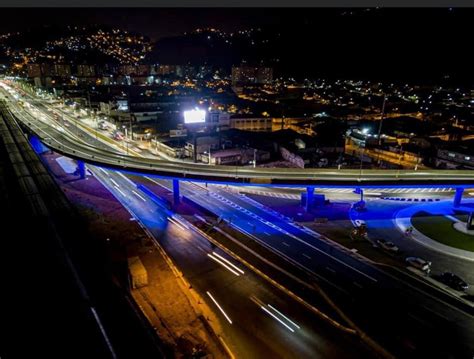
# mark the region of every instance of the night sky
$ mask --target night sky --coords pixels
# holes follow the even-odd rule
[[[232,31],[256,26],[275,25],[280,23],[284,14],[282,11],[267,9],[157,9],[105,9],[86,9],[82,8],[76,9],[46,9],[2,9],[2,20],[0,24],[0,32],[6,32],[14,30],[20,30],[30,27],[40,26],[44,24],[72,25],[93,24],[103,24],[115,26],[142,33],[154,39],[175,35],[201,27],[215,27],[227,31]],[[338,10],[331,10],[331,13],[341,12]]]
[[[446,74],[471,83],[474,77],[472,62],[472,35],[474,31],[474,9],[326,9],[322,8],[300,9],[191,9],[187,8],[177,9],[105,9],[2,9],[2,21],[0,25],[0,32],[14,31],[46,24],[63,25],[102,24],[115,26],[147,35],[154,41],[201,27],[213,27],[226,31],[232,31],[254,27],[268,28],[287,34],[289,47],[280,49],[293,57],[288,65],[298,67],[312,74],[332,73],[343,76],[375,73],[380,78],[386,74],[403,79],[415,75],[428,79],[432,77],[440,78]]]
[[[468,35],[457,31],[461,29],[474,31],[473,21],[474,9],[328,9],[322,8],[300,9],[247,9],[243,8],[229,9],[191,9],[187,8],[177,9],[161,9],[157,8],[147,9],[134,8],[130,9],[116,8],[89,9],[85,8],[51,9],[44,8],[40,9],[29,8],[19,9],[3,8],[2,13],[2,20],[0,24],[0,32],[5,32],[49,24],[67,25],[72,24],[104,24],[116,26],[143,33],[154,39],[174,35],[200,27],[214,27],[227,31],[231,31],[253,27],[264,27],[268,25],[279,26],[283,28],[297,24],[309,23],[315,25],[330,26],[335,22],[345,30],[343,25],[349,18],[375,24],[381,20],[388,22],[385,28],[377,29],[389,34],[408,27],[413,27],[413,39],[417,36],[422,28],[424,33],[441,29],[452,36],[463,36]],[[324,35],[329,36],[337,35],[332,31]],[[389,24],[393,29],[388,28]]]

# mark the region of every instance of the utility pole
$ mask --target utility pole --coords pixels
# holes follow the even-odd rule
[[[91,112],[91,105],[90,94],[89,90],[87,90],[88,102],[89,111]]]
[[[359,178],[363,177],[362,176],[363,161],[363,157],[365,149],[365,146],[361,151],[361,147],[359,144],[360,158],[360,167]]]
[[[253,168],[256,168],[256,159],[257,149],[254,149],[253,164]]]
[[[383,102],[382,107],[380,119],[378,133],[378,144],[380,147],[382,143],[381,138],[382,125],[383,123],[385,109],[386,99],[386,95],[384,94]]]
[[[193,160],[195,164],[197,161],[197,138],[196,133],[197,132],[193,131]]]

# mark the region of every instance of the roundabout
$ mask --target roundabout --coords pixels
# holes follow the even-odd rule
[[[411,205],[399,211],[395,214],[394,221],[399,230],[405,233],[407,229],[412,228],[412,232],[409,236],[411,239],[425,246],[442,253],[468,260],[474,261],[474,230],[468,230],[466,224],[467,216],[460,212],[474,211],[474,202],[466,200],[461,208],[453,208],[452,201],[447,200],[433,203]]]

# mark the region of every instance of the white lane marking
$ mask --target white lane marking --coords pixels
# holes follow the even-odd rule
[[[271,234],[265,231],[263,233],[268,236],[271,236]]]
[[[299,242],[304,244],[316,251],[347,267],[356,272],[375,282],[379,281],[378,280],[348,264],[341,260],[331,255],[309,243],[303,240],[283,229],[266,220],[259,216],[254,214],[256,219],[267,225],[292,238]],[[244,229],[234,223],[234,226],[237,226],[239,230],[245,233],[250,236],[253,236]],[[239,206],[238,205],[238,209],[242,212],[243,207]],[[219,195],[215,195],[214,198],[218,197],[223,198]],[[215,205],[215,203],[212,204]]]
[[[144,176],[145,178],[154,183],[158,185],[162,186],[162,185],[152,178],[151,178],[148,176]]]
[[[271,312],[266,308],[264,306],[260,306],[261,308],[262,309],[271,316],[284,326],[289,330],[294,333],[294,332],[293,328],[292,328],[285,323],[279,318]]]
[[[143,201],[146,202],[146,199],[134,190],[132,190],[133,193]]]
[[[267,304],[268,306],[269,307],[277,313],[282,317],[284,318],[295,327],[298,329],[300,329],[300,327],[294,322],[282,313],[275,308],[269,304]]]
[[[290,247],[290,245],[288,243],[284,242],[282,242],[282,244],[288,247]]]
[[[230,324],[232,324],[232,320],[229,317],[224,311],[222,308],[214,298],[208,290],[206,293],[208,293],[207,294],[215,304],[221,312],[225,317]]]
[[[115,180],[111,178],[110,180],[115,186],[119,188],[120,186],[118,184]]]
[[[96,311],[94,307],[90,307],[90,309],[93,314],[94,318],[100,329],[102,335],[109,349],[111,355],[113,359],[117,358],[116,354],[109,338]]]
[[[115,186],[114,186],[117,191],[121,194],[123,195],[121,196],[127,197],[125,193],[122,191],[121,191],[119,187]]]
[[[227,259],[215,252],[212,253],[212,254],[217,257],[224,261],[234,268],[236,270],[242,274],[244,274],[244,271],[242,270],[234,264]]]
[[[307,258],[310,259],[311,259],[311,257],[304,253],[302,255]]]
[[[231,268],[226,264],[218,258],[214,257],[211,253],[208,253],[207,256],[224,267],[225,268],[232,273],[237,276],[240,276],[240,274],[233,269]]]

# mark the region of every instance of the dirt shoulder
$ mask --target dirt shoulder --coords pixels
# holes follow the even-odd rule
[[[228,356],[219,339],[206,320],[213,314],[208,312],[202,302],[187,285],[167,256],[133,218],[130,214],[100,182],[89,174],[85,180],[78,180],[77,176],[65,173],[56,160],[59,156],[49,153],[42,156],[68,198],[86,220],[89,231],[96,241],[106,242],[108,250],[108,264],[113,274],[123,287],[128,287],[127,257],[138,256],[147,270],[149,283],[146,287],[130,290],[132,296],[160,338],[164,342],[171,357],[184,358],[199,351],[208,357],[221,358]]]

